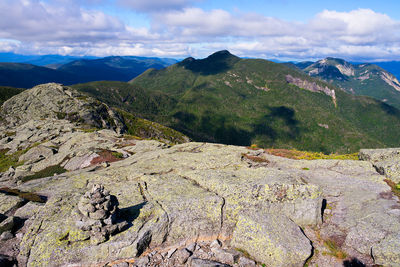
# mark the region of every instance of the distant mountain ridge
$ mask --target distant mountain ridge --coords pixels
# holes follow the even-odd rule
[[[342,59],[328,57],[328,58],[312,63],[310,62],[303,62],[295,64],[299,69],[301,69],[310,76],[319,78],[342,88],[351,94],[370,96],[396,107],[400,109],[400,83],[394,75],[377,65],[368,63],[360,64],[352,64]]]
[[[2,52],[4,53],[0,53],[0,62],[15,63],[22,63],[35,65],[40,66],[44,66],[56,64],[59,65],[65,64],[75,60],[84,59],[94,59],[99,58],[94,56],[74,56],[50,54],[44,55],[24,55],[12,53],[6,53]]]
[[[177,62],[176,60],[172,59],[151,58],[130,56],[114,56],[97,59],[82,59],[71,61],[60,66],[54,63],[52,68],[23,63],[0,63],[0,86],[8,86],[24,88],[29,88],[41,84],[51,82],[61,83],[65,85],[70,85],[80,83],[103,80],[122,81],[128,81],[150,68],[160,69]]]

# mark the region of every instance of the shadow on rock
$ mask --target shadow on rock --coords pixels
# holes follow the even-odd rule
[[[133,225],[133,221],[140,215],[140,211],[147,203],[147,201],[146,201],[139,204],[129,207],[123,208],[119,210],[119,220],[123,220],[128,222],[128,224],[125,228],[124,230],[128,229],[129,228]]]
[[[346,260],[343,262],[343,266],[346,267],[363,267],[367,266],[356,258],[352,258],[351,260]]]

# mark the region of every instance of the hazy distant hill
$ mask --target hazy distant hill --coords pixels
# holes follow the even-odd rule
[[[98,57],[88,56],[81,57],[73,56],[51,55],[23,55],[12,53],[0,53],[0,62],[15,63],[23,63],[35,65],[39,66],[56,65],[60,65],[68,63],[75,60],[82,59],[94,59]]]
[[[81,76],[68,73],[43,67],[33,65],[29,64],[17,63],[0,63],[0,86],[7,86],[23,88],[30,88],[39,84],[51,82],[55,82],[65,84],[72,84],[80,82]]]
[[[317,77],[342,88],[348,92],[353,94],[360,95],[370,96],[383,101],[400,109],[400,83],[395,76],[386,70],[374,64],[352,64],[341,59],[333,58],[327,58],[311,64],[308,62],[297,63],[296,66],[303,70],[312,77]]]
[[[104,100],[111,105],[118,106],[146,118],[152,119],[181,131],[197,141],[210,141],[230,144],[249,145],[253,143],[267,147],[293,148],[329,152],[337,151],[342,152],[356,151],[361,147],[374,147],[399,146],[398,131],[400,131],[400,111],[386,104],[368,97],[362,97],[351,95],[333,86],[310,77],[302,72],[287,66],[260,59],[241,59],[225,51],[221,51],[201,60],[190,58],[161,70],[150,69],[130,82],[131,86],[121,83],[108,83],[101,82],[76,85],[77,89],[87,92]],[[150,109],[142,101],[149,103]]]
[[[104,58],[91,60],[87,59],[76,60],[60,66],[54,69],[30,64],[18,63],[0,63],[0,86],[8,86],[26,88],[30,88],[39,84],[51,82],[61,83],[65,85],[103,80],[128,81],[150,68],[160,69],[176,62],[176,60],[170,59],[149,58],[139,57],[108,57]]]
[[[154,58],[123,57],[114,56],[112,57],[108,57],[92,60],[77,60],[61,66],[57,70],[74,74],[76,73],[80,74],[81,73],[85,75],[87,81],[109,80],[118,81],[128,81],[142,73],[146,70],[150,68],[160,69],[177,62],[175,61],[163,61],[162,59]]]

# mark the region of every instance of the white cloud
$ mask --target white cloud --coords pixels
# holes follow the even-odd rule
[[[288,34],[293,31],[291,25],[278,19],[254,14],[245,14],[238,16],[234,16],[225,10],[217,9],[209,11],[205,11],[199,8],[186,8],[182,10],[165,13],[160,13],[154,16],[155,22],[157,24],[163,25],[172,31],[183,36],[199,36],[200,38],[205,36],[226,37],[253,37]]]
[[[400,59],[400,22],[393,19],[388,16],[369,9],[361,9],[345,12],[325,10],[317,14],[307,22],[291,22],[254,13],[229,12],[221,9],[206,10],[189,6],[197,0],[159,0],[135,1],[119,0],[130,7],[149,13],[150,27],[136,27],[126,24],[120,19],[95,8],[97,3],[111,3],[111,0],[54,0],[47,2],[36,0],[0,0],[0,51],[11,51],[29,53],[89,54],[98,56],[115,55],[167,56],[182,57],[189,55],[202,57],[221,49],[228,49],[240,56],[293,58],[291,59],[318,58],[333,56],[348,59],[366,58],[373,59]],[[159,12],[150,12],[156,5]],[[87,7],[83,9],[82,2]]]

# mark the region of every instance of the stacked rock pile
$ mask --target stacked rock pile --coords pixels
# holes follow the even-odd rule
[[[78,204],[78,209],[82,216],[81,215],[76,224],[81,230],[90,232],[92,242],[98,244],[108,240],[109,236],[116,234],[124,230],[128,226],[128,222],[119,217],[118,199],[107,190],[105,190],[103,185],[95,184],[92,189],[84,194],[81,198]]]

